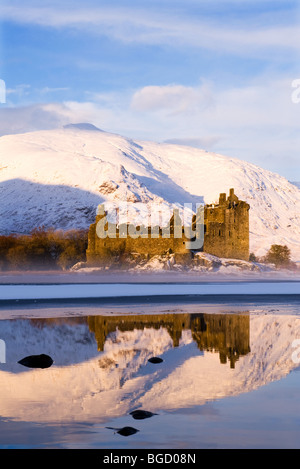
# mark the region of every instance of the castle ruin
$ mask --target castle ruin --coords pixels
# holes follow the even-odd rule
[[[226,193],[221,193],[218,204],[206,205],[198,210],[194,216],[190,227],[183,226],[178,209],[175,209],[167,227],[155,226],[135,226],[131,224],[119,224],[107,222],[104,206],[100,206],[95,222],[90,227],[88,236],[87,265],[109,265],[112,258],[129,256],[135,254],[144,256],[149,258],[155,255],[162,255],[167,252],[174,253],[181,262],[188,262],[192,258],[195,251],[202,251],[223,258],[249,260],[249,204],[241,200],[234,194],[234,189],[230,189],[229,197],[226,197]]]
[[[230,189],[229,195],[226,199],[226,193],[220,193],[219,202],[217,205],[206,205],[204,209],[204,244],[203,251],[218,257],[247,260],[249,260],[249,215],[250,205],[244,201],[240,201],[234,192],[234,189]]]

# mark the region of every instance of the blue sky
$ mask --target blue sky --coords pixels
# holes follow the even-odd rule
[[[46,0],[2,0],[0,7],[0,78],[6,82],[6,104],[0,104],[0,134],[4,134],[59,127],[70,122],[90,122],[102,129],[136,139],[188,144],[249,161],[294,180],[300,181],[299,137],[300,105],[292,102],[292,81],[300,77],[299,49],[300,45],[300,10],[298,1],[284,0],[112,0],[108,1]]]

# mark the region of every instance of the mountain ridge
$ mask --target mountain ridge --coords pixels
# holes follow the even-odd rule
[[[173,144],[139,141],[103,131],[90,124],[73,124],[67,128],[1,136],[0,141],[0,198],[2,210],[0,216],[0,233],[5,234],[15,232],[26,233],[38,226],[52,227],[58,229],[87,228],[94,220],[99,203],[113,204],[123,201],[145,204],[160,204],[167,207],[170,203],[182,207],[186,204],[217,203],[220,192],[228,192],[232,186],[239,198],[250,203],[250,250],[259,256],[264,254],[272,244],[287,244],[291,250],[293,260],[300,260],[300,189],[285,178],[248,162],[200,149]]]

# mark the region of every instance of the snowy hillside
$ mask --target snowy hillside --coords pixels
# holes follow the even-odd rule
[[[29,232],[35,227],[41,226],[67,229],[72,228],[87,228],[94,219],[99,203],[123,201],[163,204],[216,203],[220,192],[228,192],[232,186],[238,197],[250,203],[250,250],[259,256],[264,254],[271,244],[286,244],[291,248],[294,261],[300,259],[300,189],[280,176],[244,161],[184,146],[135,141],[117,135],[104,132],[87,123],[59,129],[0,137],[0,233]]]

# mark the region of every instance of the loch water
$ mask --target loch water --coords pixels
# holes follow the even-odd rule
[[[222,448],[300,448],[300,305],[298,301],[260,304],[206,304],[194,302],[188,303],[140,304],[96,307],[95,303],[77,306],[53,305],[42,308],[27,306],[1,311],[0,328],[0,448],[81,448],[130,449],[153,448],[157,449]],[[18,362],[27,356],[48,354],[54,362],[45,368],[25,366]],[[148,411],[147,418],[133,418],[135,409]],[[128,427],[136,430],[125,434],[118,430]],[[154,356],[161,359],[151,361]]]

